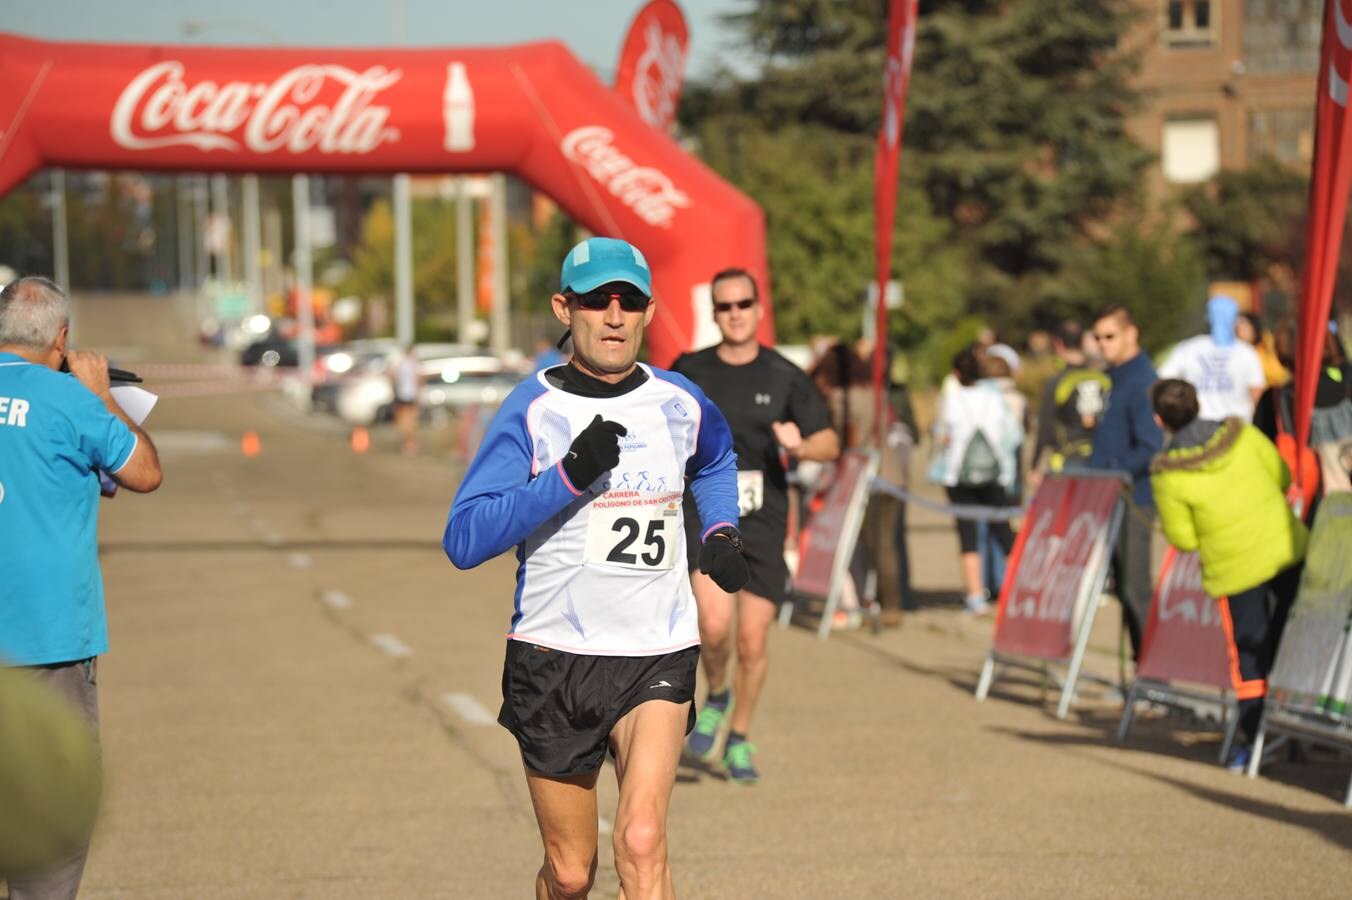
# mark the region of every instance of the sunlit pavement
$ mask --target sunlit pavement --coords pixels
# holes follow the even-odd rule
[[[528,897],[541,852],[513,741],[494,722],[515,561],[503,557],[469,573],[458,573],[444,558],[438,542],[458,475],[448,434],[427,435],[425,454],[405,459],[387,429],[375,429],[369,453],[356,455],[337,420],[297,412],[272,391],[166,396],[147,424],[163,448],[166,486],[150,497],[122,496],[104,506],[101,533],[112,647],[99,668],[108,795],[81,897],[173,898]],[[1251,783],[1214,765],[1218,737],[1176,717],[1143,720],[1123,747],[1111,739],[1120,707],[1089,686],[1066,723],[1050,717],[1055,697],[1027,675],[1001,680],[983,705],[971,696],[992,626],[956,612],[956,540],[944,519],[915,513],[911,552],[927,607],[892,632],[839,634],[824,643],[800,628],[773,633],[771,677],[753,735],[764,780],[754,789],[730,785],[714,770],[684,766],[672,801],[671,854],[679,892],[688,897],[751,897],[1343,895],[1352,861],[1352,819],[1336,801],[1348,770],[1323,758]],[[169,299],[93,297],[77,307],[77,344],[117,349],[124,364],[214,361],[178,338],[188,323]],[[1116,608],[1104,607],[1088,665],[1103,676],[1116,673]],[[606,833],[594,897],[616,896]],[[615,792],[611,773],[602,775],[602,829],[614,814]],[[256,457],[239,453],[247,430],[259,437]]]

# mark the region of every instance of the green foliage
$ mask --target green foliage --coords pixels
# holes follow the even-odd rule
[[[735,169],[740,186],[761,202],[766,212],[777,332],[785,342],[803,342],[812,334],[858,335],[864,313],[863,295],[873,274],[872,138],[834,134],[820,125],[788,125],[773,130],[722,128],[722,116],[710,116],[698,129],[707,162],[727,175]],[[930,216],[922,194],[911,186],[900,198],[893,270],[905,278],[907,308],[893,322],[901,337],[919,341],[930,327],[945,325],[961,304],[966,265],[963,253],[949,243],[949,227]]]
[[[1119,304],[1128,308],[1139,324],[1142,346],[1151,354],[1185,337],[1206,295],[1206,271],[1202,255],[1189,237],[1179,236],[1171,221],[1149,223],[1137,215],[1117,224],[1105,240],[1096,243],[1070,266],[1064,279],[1072,294],[1061,298],[1063,313],[1088,323],[1099,308]]]
[[[1091,236],[1134,192],[1148,155],[1127,137],[1123,123],[1136,100],[1127,83],[1134,61],[1118,53],[1117,40],[1130,23],[1133,6],[1124,0],[1021,0],[939,0],[923,4],[907,111],[895,270],[907,285],[907,314],[895,318],[893,338],[915,346],[968,311],[982,315],[1009,337],[1026,333],[1049,299],[1075,291],[1072,271],[1099,252]],[[838,329],[857,316],[843,312],[872,268],[872,146],[881,115],[881,74],[885,51],[886,0],[757,0],[730,18],[761,71],[756,79],[743,80],[726,71],[687,92],[681,115],[711,165],[758,200],[767,210],[778,322],[786,333]]]
[[[542,314],[550,312],[550,298],[558,291],[561,266],[565,256],[578,240],[575,227],[567,216],[556,210],[543,228],[536,233],[524,232],[519,240],[520,256],[513,257],[523,259],[524,280],[519,295],[513,297],[514,308],[534,311]]]
[[[413,244],[413,289],[418,309],[434,311],[454,308],[457,294],[455,205],[432,199],[413,199],[411,209]],[[381,197],[373,203],[362,222],[360,243],[353,256],[352,268],[340,287],[341,292],[364,296],[392,298],[394,287],[394,224],[389,201]]]
[[[1183,196],[1183,204],[1196,223],[1192,231],[1205,258],[1208,274],[1215,279],[1251,281],[1266,277],[1273,266],[1299,267],[1308,189],[1307,176],[1269,159],[1245,170],[1221,172],[1213,181],[1192,188]]]
[[[33,180],[0,199],[0,264],[10,266],[18,275],[51,273],[50,230],[50,216],[43,208],[41,197]],[[46,179],[41,178],[44,188]]]

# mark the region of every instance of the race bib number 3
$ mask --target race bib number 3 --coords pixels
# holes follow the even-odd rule
[[[762,508],[764,496],[764,480],[762,471],[737,471],[739,516],[745,516]]]
[[[680,518],[680,494],[655,496],[621,491],[602,494],[593,502],[589,513],[584,558],[587,563],[645,570],[667,570],[675,566]]]

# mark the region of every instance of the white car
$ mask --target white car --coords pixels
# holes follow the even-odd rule
[[[350,424],[366,426],[389,418],[393,407],[392,362],[389,367],[375,368],[353,374],[345,380],[339,389],[333,405],[339,417]],[[425,383],[431,380],[444,380],[447,372],[498,372],[504,369],[503,361],[494,356],[486,355],[482,349],[471,346],[451,344],[420,344],[413,347]]]

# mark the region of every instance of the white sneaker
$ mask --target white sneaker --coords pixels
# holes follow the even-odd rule
[[[965,596],[963,603],[964,605],[964,612],[973,616],[983,616],[989,613],[991,607],[984,594]]]

